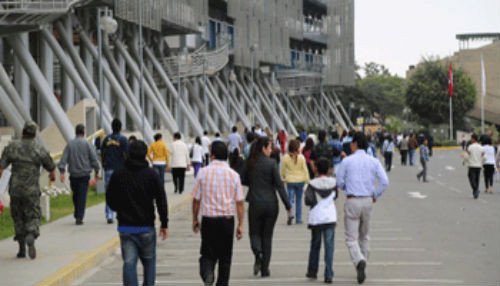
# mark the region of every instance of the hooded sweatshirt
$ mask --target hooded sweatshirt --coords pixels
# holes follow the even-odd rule
[[[336,181],[333,177],[322,176],[311,180],[305,194],[305,204],[310,207],[308,223],[308,227],[312,229],[325,229],[334,226],[337,220],[337,212],[334,200],[337,196]]]

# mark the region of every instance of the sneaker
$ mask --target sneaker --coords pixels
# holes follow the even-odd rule
[[[113,219],[107,219],[107,224],[113,224],[114,223]]]
[[[365,272],[366,265],[366,261],[362,260],[358,263],[358,264],[356,268],[357,274],[357,280],[359,284],[361,284],[365,281],[366,277]]]
[[[305,276],[310,279],[315,280],[317,279],[317,274],[307,272]]]
[[[478,198],[479,194],[479,190],[474,190],[473,193],[473,198],[476,199]]]
[[[294,218],[293,216],[289,216],[287,220],[287,225],[291,225]]]

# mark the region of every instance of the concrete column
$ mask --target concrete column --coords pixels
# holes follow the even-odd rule
[[[32,114],[32,108],[30,90],[30,80],[27,74],[21,64],[21,63],[16,55],[14,58],[14,84],[24,104],[27,108],[29,113]],[[25,47],[29,47],[29,33],[21,33],[20,38],[22,42]]]
[[[47,42],[43,37],[39,37],[40,41],[40,61],[39,63],[41,71],[46,79],[49,86],[52,91],[53,89],[54,82],[53,75],[53,69],[54,55]],[[42,97],[37,97],[38,107],[39,105],[38,122],[41,130],[42,130],[49,126],[53,121],[48,109],[46,105],[41,98]],[[53,30],[50,27],[49,30]]]
[[[123,127],[123,129],[126,129],[127,124],[126,117],[127,119],[125,107],[124,106],[119,100],[117,96],[115,94],[114,99],[115,104],[117,104],[116,115],[122,123]],[[122,75],[126,77],[126,64],[125,60],[120,54],[117,50],[115,53],[116,59],[120,69]]]
[[[73,106],[75,102],[74,93],[75,89],[70,77],[69,77],[64,69],[61,69],[63,73],[61,78],[62,80],[62,88],[61,92],[63,108],[66,112]],[[73,39],[73,33],[72,18],[68,16],[63,20],[65,28],[66,34],[70,39]],[[69,59],[69,56],[66,52],[66,54]]]
[[[146,102],[146,110],[147,118],[151,123],[154,127],[154,112],[153,105],[152,101],[148,99]],[[144,65],[144,69],[146,69],[152,72],[153,70],[152,63],[148,62],[145,62]],[[146,81],[146,79],[143,80]]]

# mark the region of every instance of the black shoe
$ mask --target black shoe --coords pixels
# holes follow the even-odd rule
[[[204,285],[207,286],[212,286],[214,284],[215,278],[213,273],[210,273],[205,276],[203,280],[204,280]]]
[[[418,181],[420,182],[420,178],[417,174],[416,176]]]
[[[310,279],[315,280],[317,279],[317,274],[307,272],[305,276]]]
[[[365,281],[366,277],[365,272],[366,265],[366,261],[362,260],[358,263],[358,264],[356,268],[357,274],[357,280],[359,284],[361,284]]]
[[[262,262],[262,253],[260,253],[255,256],[255,260],[253,269],[254,273],[254,276],[256,276],[261,272]]]
[[[478,198],[479,194],[479,190],[475,190],[474,192],[473,190],[473,198],[476,199]]]
[[[114,223],[113,219],[107,219],[107,224],[113,224]]]
[[[25,258],[26,256],[26,245],[24,240],[20,240],[18,241],[19,245],[19,250],[17,254],[17,258]]]
[[[262,278],[269,277],[270,275],[270,271],[268,270],[262,270],[261,276]]]
[[[332,278],[325,278],[324,281],[324,283],[328,284],[332,284],[333,283]]]
[[[291,225],[294,218],[292,217],[294,216],[289,216],[287,220],[287,225]]]
[[[76,219],[75,224],[78,225],[83,225],[84,224],[82,219]]]
[[[31,259],[35,259],[36,257],[35,239],[33,235],[31,234],[27,236],[26,237],[26,242],[28,246],[28,254]]]

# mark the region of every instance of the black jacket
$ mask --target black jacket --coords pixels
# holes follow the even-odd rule
[[[281,199],[287,210],[291,209],[285,189],[285,188],[280,176],[277,163],[275,160],[260,154],[256,159],[252,170],[249,170],[247,161],[241,175],[242,184],[249,187],[249,189],[245,200],[250,203],[273,203],[277,202],[276,190],[278,192]]]
[[[117,212],[117,217],[119,226],[154,226],[155,219],[154,208],[154,200],[156,204],[160,218],[162,228],[168,228],[168,207],[166,195],[163,185],[159,176],[153,169],[149,168],[148,164],[145,160],[139,161],[128,159],[122,169],[115,171],[111,177],[106,193],[106,201],[110,208]]]

